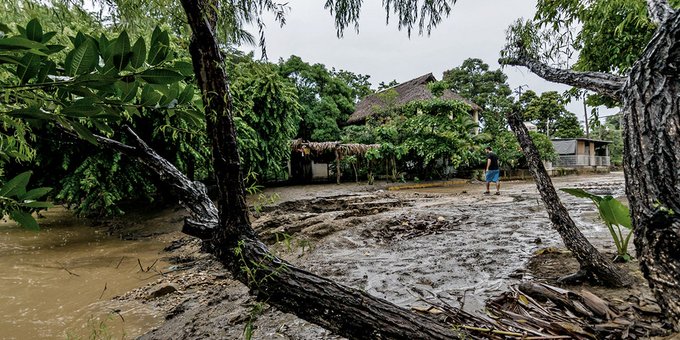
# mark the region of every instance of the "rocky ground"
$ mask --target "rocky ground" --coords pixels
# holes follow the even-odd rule
[[[420,306],[419,296],[434,293],[469,312],[482,311],[485,300],[524,280],[542,279],[550,282],[576,268],[569,257],[550,250],[528,262],[537,250],[542,248],[559,249],[562,245],[557,234],[552,229],[533,182],[504,182],[501,196],[483,196],[480,183],[448,187],[390,191],[387,186],[321,185],[267,189],[259,198],[252,198],[254,226],[274,252],[297,266],[367,292],[408,308]],[[157,281],[116,298],[123,314],[127,304],[148,309],[165,316],[166,323],[141,337],[145,339],[210,338],[237,339],[251,333],[253,339],[335,339],[340,338],[319,327],[250,299],[244,286],[230,279],[229,275],[211,256],[201,253],[198,241],[176,234],[175,240],[166,249],[168,262],[173,263]],[[612,246],[606,229],[597,219],[597,213],[590,202],[563,194],[564,201],[581,230],[598,248],[611,252]],[[556,187],[580,187],[596,193],[623,197],[623,175],[617,173],[607,175],[555,178]],[[651,302],[644,280],[637,280],[636,288],[616,292],[613,296],[625,300],[632,294]],[[629,269],[636,271],[635,263]]]

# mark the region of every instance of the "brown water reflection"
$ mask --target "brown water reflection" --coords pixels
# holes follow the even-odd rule
[[[159,278],[155,269],[164,270],[168,265],[160,259],[148,273],[140,270],[138,259],[145,268],[161,257],[160,252],[164,246],[162,239],[122,240],[118,237],[106,235],[105,231],[87,226],[88,221],[76,219],[64,208],[55,208],[42,214],[47,218],[39,220],[43,229],[39,232],[31,232],[18,227],[12,221],[0,223],[0,318],[0,338],[11,339],[87,338],[96,331],[113,338],[133,338],[162,322],[162,318],[147,307],[123,305],[110,299]]]

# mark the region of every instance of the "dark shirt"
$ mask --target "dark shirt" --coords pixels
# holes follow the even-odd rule
[[[499,168],[498,157],[495,153],[491,152],[490,152],[488,153],[487,154],[487,160],[491,160],[491,162],[487,170],[498,170]]]

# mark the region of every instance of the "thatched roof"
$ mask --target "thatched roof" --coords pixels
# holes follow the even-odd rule
[[[357,143],[344,144],[336,141],[330,142],[306,142],[299,139],[292,141],[291,146],[292,150],[298,150],[302,148],[307,148],[316,155],[330,151],[334,152],[337,150],[340,156],[362,155],[371,149],[376,149],[380,147],[380,144],[355,144]]]
[[[364,122],[366,118],[376,113],[381,108],[387,105],[384,98],[381,94],[392,89],[396,92],[397,96],[393,104],[397,106],[401,106],[413,101],[420,100],[441,99],[450,100],[450,99],[463,101],[472,107],[473,111],[478,111],[482,109],[479,106],[456,93],[450,90],[444,90],[440,97],[436,97],[426,85],[437,80],[431,72],[427,74],[373,94],[366,97],[356,105],[355,111],[349,118],[347,124],[355,124]]]

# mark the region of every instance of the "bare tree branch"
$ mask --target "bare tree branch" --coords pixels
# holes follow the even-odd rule
[[[661,23],[668,19],[675,11],[669,4],[666,0],[647,0],[648,13],[651,21],[657,24]]]
[[[140,161],[150,168],[166,183],[172,186],[179,198],[181,204],[190,212],[191,216],[186,218],[182,231],[186,234],[206,240],[212,238],[212,234],[217,225],[217,208],[208,197],[205,185],[197,181],[192,181],[181,172],[171,163],[159,155],[140,138],[129,126],[125,126],[125,131],[132,139],[132,145],[125,144],[116,140],[98,135],[93,135],[99,145],[124,154]],[[77,134],[70,131],[62,126],[62,130],[75,138],[79,138]]]
[[[622,77],[607,73],[597,72],[579,72],[571,70],[555,68],[534,60],[517,58],[504,58],[499,60],[500,65],[524,66],[528,68],[534,73],[547,80],[593,91],[599,94],[616,100],[620,100],[620,93],[626,80]]]

